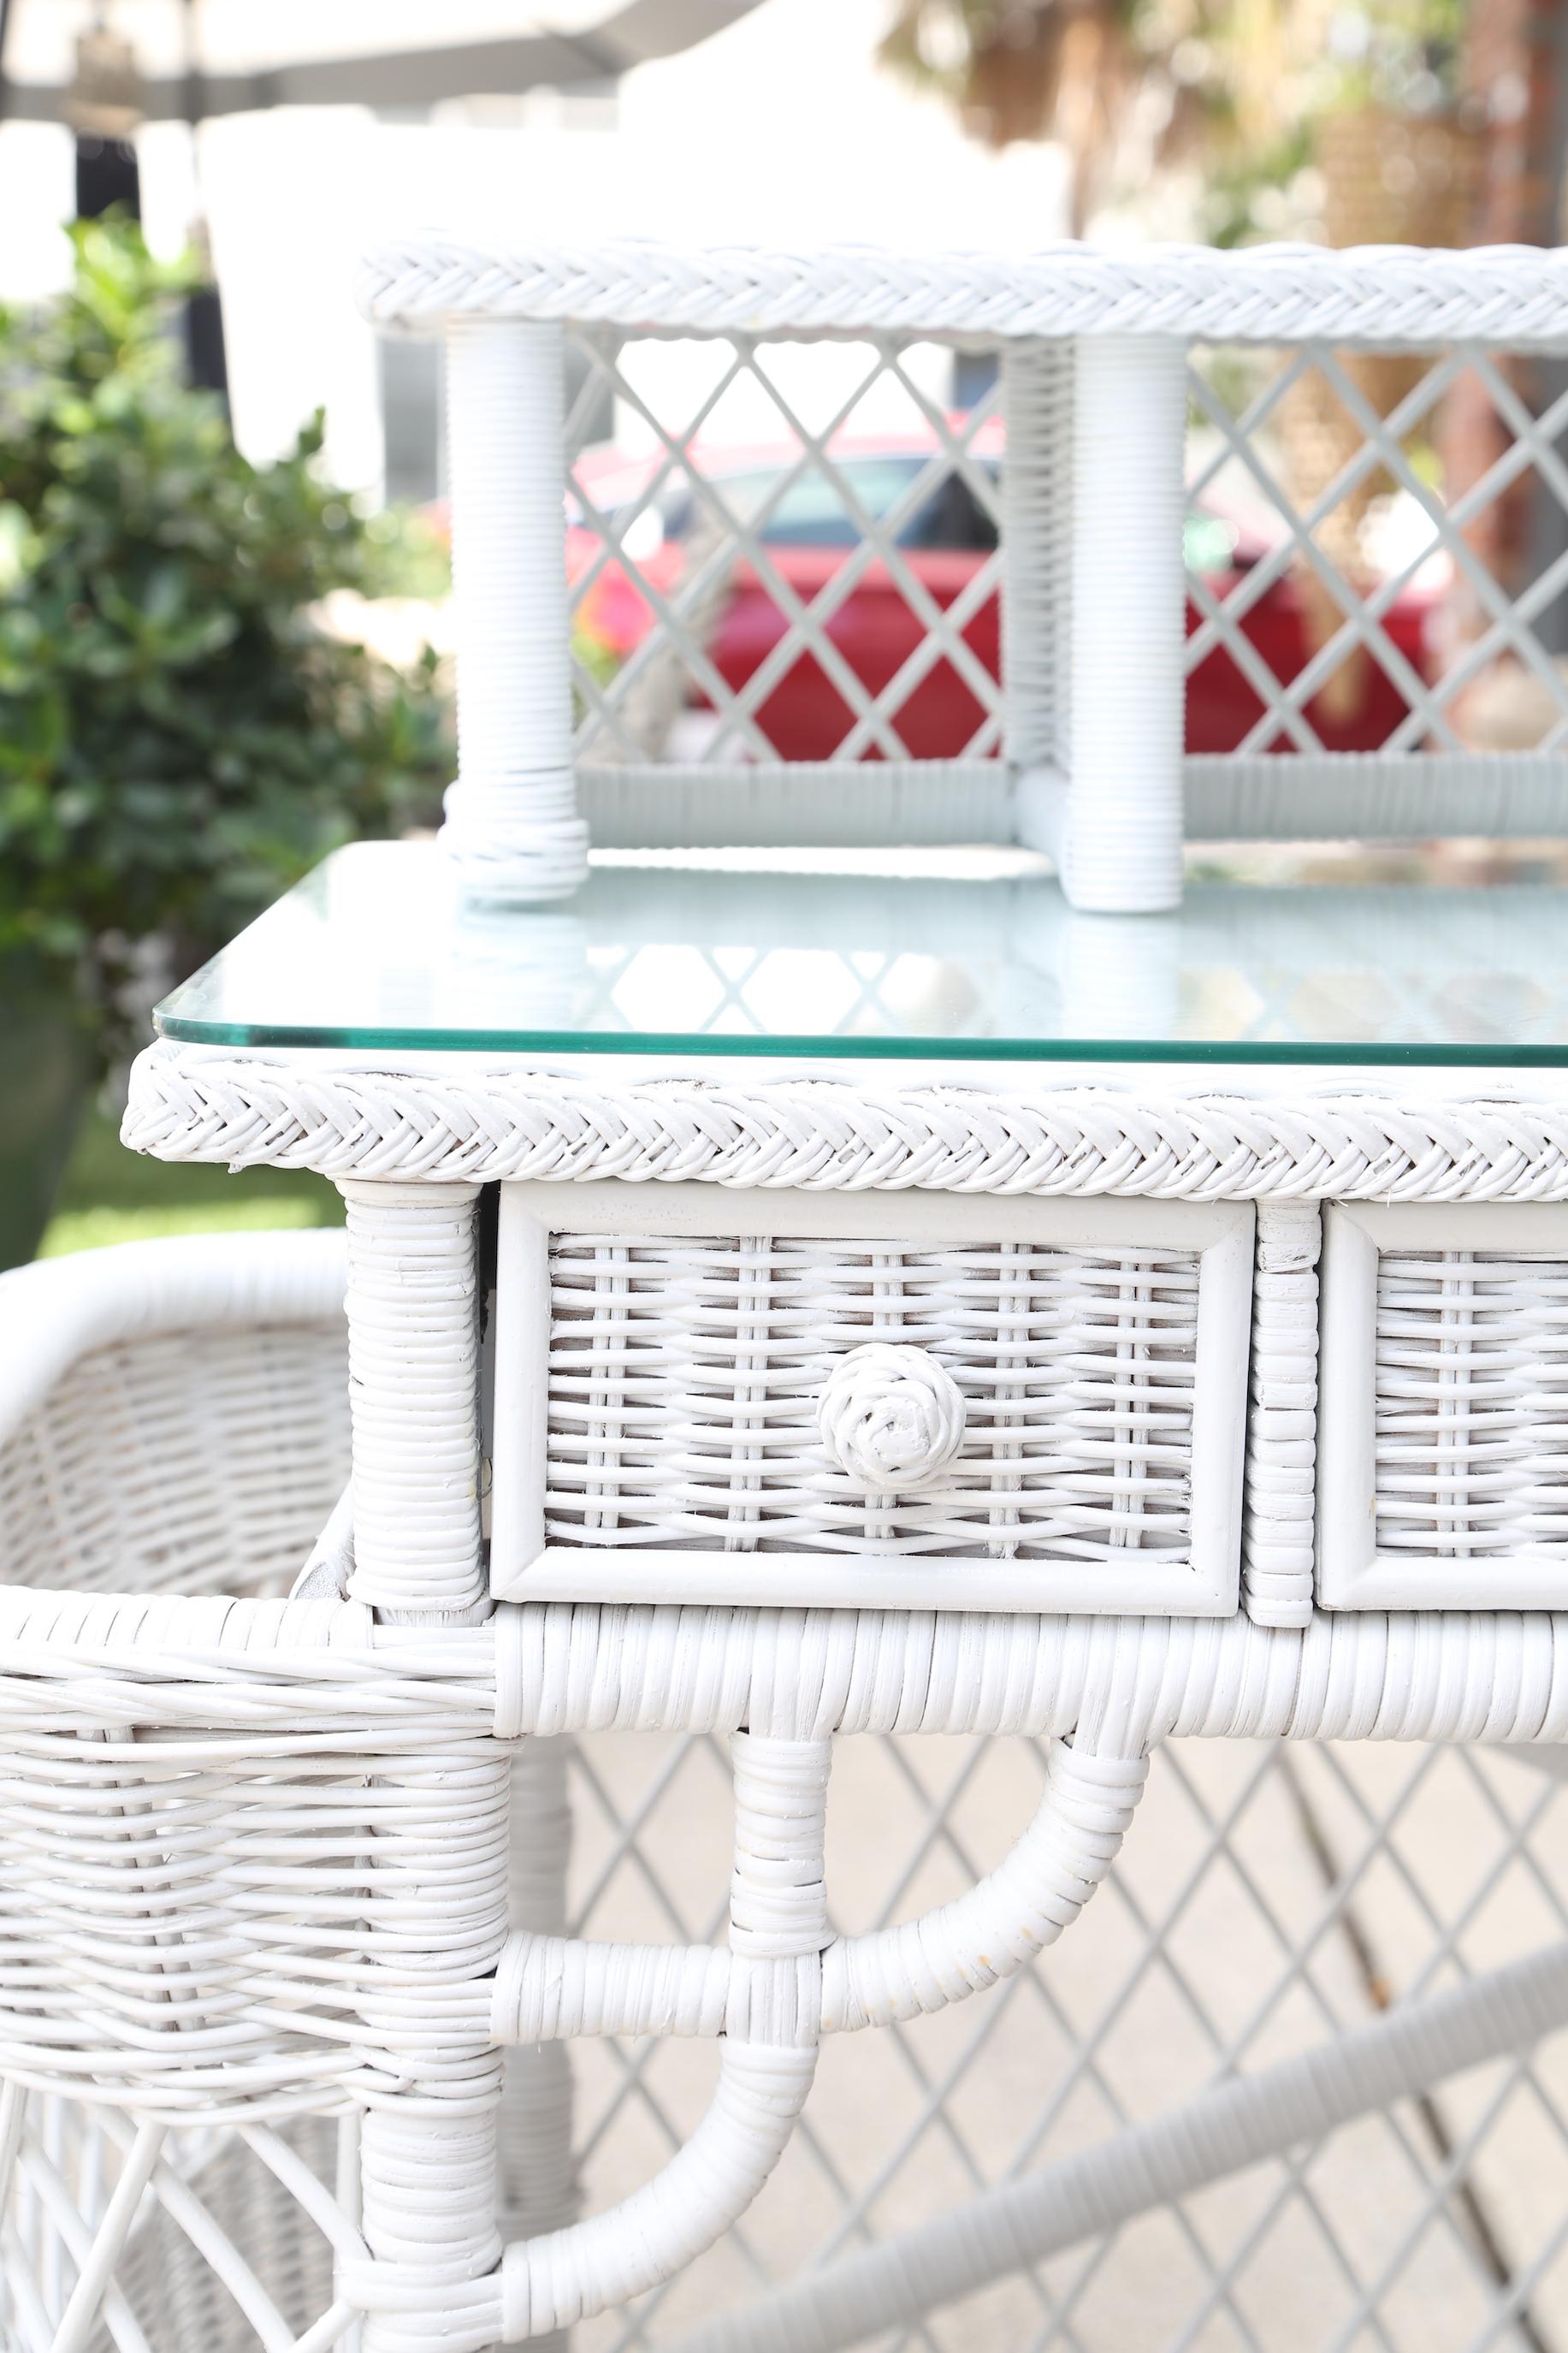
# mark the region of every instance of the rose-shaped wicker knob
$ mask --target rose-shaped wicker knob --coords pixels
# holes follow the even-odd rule
[[[818,1406],[818,1427],[827,1455],[853,1483],[868,1494],[909,1493],[933,1480],[955,1457],[963,1441],[965,1410],[964,1398],[949,1374],[925,1350],[911,1345],[875,1342],[852,1349],[838,1360],[826,1383]]]

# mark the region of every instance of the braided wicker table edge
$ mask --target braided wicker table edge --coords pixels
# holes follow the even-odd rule
[[[1154,1093],[1091,1083],[1021,1092],[944,1082],[874,1088],[852,1078],[613,1080],[527,1071],[364,1069],[161,1041],[134,1062],[121,1142],[154,1157],[426,1184],[618,1178],[826,1190],[921,1187],[942,1191],[1063,1196],[1115,1194],[1200,1201],[1568,1201],[1568,1102],[1527,1096],[1417,1102],[1381,1089],[1277,1099],[1214,1091]]]
[[[1456,252],[1377,248],[1332,252],[1300,245],[1226,252],[1170,243],[1121,255],[1068,244],[1017,257],[959,252],[911,255],[844,245],[809,253],[739,246],[698,252],[635,239],[581,246],[458,237],[429,232],[378,245],[363,258],[356,288],[361,311],[381,327],[467,317],[605,322],[712,334],[730,329],[816,333],[880,329],[1001,338],[1131,333],[1284,340],[1375,338],[1391,343],[1505,334],[1514,343],[1561,339],[1568,331],[1563,258],[1514,246]]]

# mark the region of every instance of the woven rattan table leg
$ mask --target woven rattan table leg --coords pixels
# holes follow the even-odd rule
[[[349,1364],[353,1442],[355,1562],[351,1597],[385,1611],[468,1612],[485,1602],[479,1502],[479,1324],[474,1224],[479,1188],[462,1184],[413,1185],[355,1181],[340,1186],[347,1207]]]
[[[501,2255],[498,2174],[499,2052],[445,2022],[450,1996],[490,1967],[506,1934],[510,1755],[494,1743],[477,1739],[436,1755],[413,1754],[394,1778],[406,1801],[375,1841],[366,1875],[371,1928],[366,2028],[402,2061],[403,2092],[373,2096],[361,2137],[363,2237],[377,2268],[390,2274],[365,2321],[363,2353],[432,2353],[451,2339],[450,2292],[491,2272]],[[352,1595],[400,1622],[452,1629],[485,1612],[479,1513],[478,1333],[475,1187],[344,1183],[349,1240],[348,1307],[356,1541]]]
[[[1071,685],[1068,622],[1071,594],[1071,461],[1075,347],[1067,341],[1012,344],[1001,355],[1001,380],[1008,455],[1004,478],[1002,663],[1006,755],[1016,770],[1020,839],[1031,847],[1050,848],[1062,815],[1070,760]]]
[[[563,2040],[510,2049],[505,2054],[500,2129],[500,2203],[508,2239],[525,2237],[563,2228],[575,2219],[581,2200],[573,2148],[574,2102],[569,2047]],[[519,1744],[512,1766],[509,1866],[510,1926],[536,1934],[561,1936],[566,1931],[566,1877],[572,1827],[568,1770],[572,1743],[566,1736],[527,1738]],[[564,2353],[568,2334],[564,2330],[533,2340],[542,2353]]]

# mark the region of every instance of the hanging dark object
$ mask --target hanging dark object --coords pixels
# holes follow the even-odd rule
[[[188,382],[195,387],[219,395],[226,406],[228,385],[226,338],[221,296],[212,261],[210,240],[202,200],[201,126],[208,112],[208,92],[198,30],[197,0],[183,0],[182,15],[185,74],[185,117],[191,142],[191,164],[197,209],[190,231],[191,245],[203,262],[202,281],[187,298],[183,324]]]
[[[63,111],[76,136],[75,180],[77,217],[98,217],[117,206],[132,218],[141,217],[140,177],[132,134],[141,115],[142,86],[130,42],[99,24],[78,36],[73,79],[66,92]]]
[[[203,119],[283,105],[353,104],[390,107],[491,94],[513,95],[541,86],[567,89],[609,81],[637,65],[681,53],[747,15],[757,0],[627,0],[627,4],[588,28],[569,34],[549,30],[515,37],[346,57],[289,61],[240,70],[208,70],[203,77]],[[142,85],[141,121],[188,121],[188,73],[147,75]],[[51,83],[11,83],[5,111],[15,120],[54,121],[65,118],[68,90]]]
[[[198,288],[187,300],[184,325],[188,382],[195,387],[227,395],[226,355],[220,293],[215,283]]]
[[[128,140],[102,138],[92,133],[79,133],[76,140],[75,168],[75,211],[77,218],[98,218],[118,206],[132,219],[141,218],[141,192],[138,163],[134,144]]]

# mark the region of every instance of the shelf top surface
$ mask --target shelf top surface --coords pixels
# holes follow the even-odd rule
[[[1192,880],[1179,913],[1141,918],[1076,913],[1037,860],[1003,851],[811,859],[808,854],[601,856],[577,896],[552,909],[511,910],[472,904],[433,844],[363,844],[330,858],[163,1002],[154,1018],[161,1035],[179,1041],[245,1049],[511,1054],[641,1054],[861,1060],[1568,1067],[1568,886],[1552,879],[1478,882]]]
[[[1568,251],[1514,246],[1452,251],[1392,247],[1333,250],[1295,243],[1219,250],[1157,241],[1113,248],[1065,240],[1038,249],[901,251],[853,243],[793,248],[724,243],[683,248],[644,238],[564,242],[485,227],[478,232],[429,230],[372,247],[361,262],[356,289],[362,311],[378,325],[408,327],[466,317],[595,323],[662,333],[858,334],[872,330],[995,342],[1038,336],[1140,332],[1239,343],[1321,339],[1422,344],[1463,338],[1554,346],[1568,330]]]

